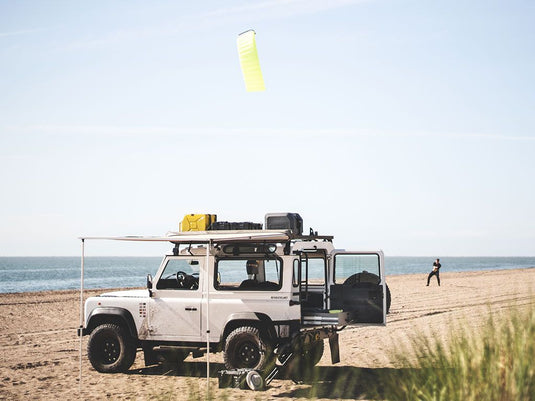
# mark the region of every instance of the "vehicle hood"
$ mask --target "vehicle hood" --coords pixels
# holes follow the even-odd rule
[[[99,295],[102,297],[122,297],[143,298],[147,298],[149,297],[149,293],[147,289],[143,289],[139,290],[128,290],[109,292],[101,294]]]

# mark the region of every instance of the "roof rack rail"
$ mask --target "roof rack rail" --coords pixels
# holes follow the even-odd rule
[[[319,235],[315,234],[313,235],[300,235],[292,236],[292,240],[310,241],[319,240],[327,241],[332,242],[334,236],[328,235]]]

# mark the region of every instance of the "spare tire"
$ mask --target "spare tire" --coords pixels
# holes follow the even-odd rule
[[[380,282],[380,278],[378,275],[364,271],[363,272],[354,274],[350,276],[344,281],[343,285],[352,286],[356,285],[358,283],[372,283],[378,285]],[[390,308],[391,304],[391,296],[390,289],[386,283],[386,305],[387,309],[386,313],[389,313]]]

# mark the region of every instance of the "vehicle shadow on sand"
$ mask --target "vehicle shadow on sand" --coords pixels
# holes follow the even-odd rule
[[[277,398],[312,398],[335,399],[358,399],[363,397],[374,399],[381,398],[384,394],[384,387],[392,386],[392,382],[400,380],[413,372],[414,368],[362,368],[350,366],[317,366],[310,371],[308,377],[299,382],[305,385],[270,396]],[[193,362],[189,361],[181,364],[162,364],[128,371],[128,374],[137,375],[161,375],[206,378],[206,362]],[[220,371],[225,369],[224,364],[220,363],[210,363],[210,377],[218,379]],[[273,382],[280,380],[291,381],[282,375]]]
[[[301,398],[345,399],[362,399],[360,398],[372,399],[383,398],[385,386],[392,387],[392,382],[411,374],[412,368],[362,368],[350,366],[318,366],[313,369],[308,377],[303,382],[306,386],[294,389],[277,395],[277,397]]]

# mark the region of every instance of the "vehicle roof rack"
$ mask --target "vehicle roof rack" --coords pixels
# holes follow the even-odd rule
[[[321,240],[326,241],[332,242],[334,236],[328,235],[320,235],[314,234],[316,235],[302,235],[294,236],[292,239],[296,240],[307,241]]]

